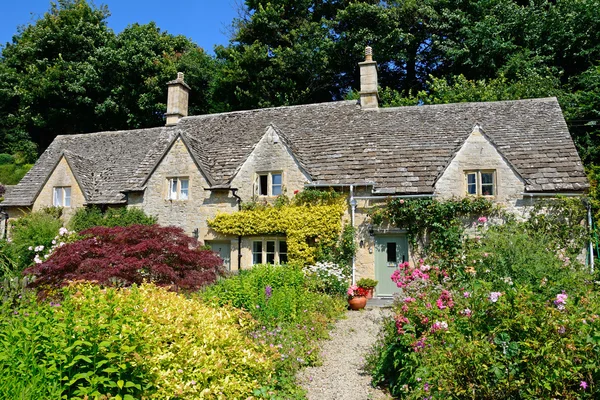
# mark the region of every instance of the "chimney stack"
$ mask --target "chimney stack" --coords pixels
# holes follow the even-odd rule
[[[360,101],[362,109],[378,109],[378,99],[379,101],[378,92],[377,63],[373,59],[373,52],[371,47],[367,46],[365,49],[365,61],[359,63],[360,71]]]
[[[166,125],[168,126],[177,124],[180,119],[188,115],[188,103],[190,87],[184,82],[184,74],[181,72],[177,72],[177,79],[167,83],[168,89],[167,109],[166,116]]]

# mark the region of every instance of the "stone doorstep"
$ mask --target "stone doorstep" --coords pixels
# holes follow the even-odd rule
[[[366,307],[369,308],[379,307],[380,308],[387,308],[391,307],[393,302],[393,298],[391,297],[372,297],[374,298],[368,300],[367,303]]]

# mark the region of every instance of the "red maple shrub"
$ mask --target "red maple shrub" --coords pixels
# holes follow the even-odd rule
[[[35,275],[35,286],[47,285],[57,287],[64,285],[70,281],[80,280],[93,281],[104,285],[117,286],[127,286],[144,282],[151,282],[161,286],[169,286],[175,289],[196,290],[203,286],[213,283],[222,272],[223,261],[217,254],[209,250],[198,250],[194,239],[184,234],[182,229],[174,227],[163,227],[156,225],[133,225],[126,227],[94,227],[81,232],[83,239],[60,247],[44,262],[24,270],[24,275]]]

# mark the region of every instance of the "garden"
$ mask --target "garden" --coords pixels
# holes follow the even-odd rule
[[[305,267],[298,261],[285,265],[260,265],[232,276],[222,269],[222,259],[177,228],[157,226],[154,219],[135,209],[102,211],[92,208],[79,210],[66,227],[62,226],[60,208],[49,208],[28,215],[12,224],[10,241],[0,241],[1,298],[0,325],[0,398],[57,399],[140,399],[236,399],[282,399],[305,398],[304,391],[297,385],[295,376],[299,368],[319,364],[318,340],[327,338],[330,325],[342,315],[346,307],[347,267],[326,260]],[[319,247],[319,252],[341,258],[342,240]]]
[[[419,220],[420,225],[409,230],[412,242],[423,250],[423,258],[412,264],[402,263],[391,278],[403,292],[395,298],[392,318],[387,319],[383,336],[368,358],[368,367],[375,383],[386,386],[395,397],[405,399],[594,399],[600,398],[600,279],[581,256],[589,238],[589,231],[582,222],[586,216],[586,210],[580,199],[559,199],[537,204],[526,221],[519,221],[490,207],[465,230],[465,220],[458,212],[454,218],[446,218],[448,207],[478,213],[482,207],[464,209],[464,205],[416,200],[412,202],[393,201],[378,211],[375,218],[386,218],[401,225]],[[445,224],[444,234],[438,230]]]

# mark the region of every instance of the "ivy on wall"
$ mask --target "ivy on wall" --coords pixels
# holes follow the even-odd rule
[[[342,217],[347,207],[345,197],[335,192],[323,192],[311,190],[307,190],[285,201],[281,200],[276,202],[276,206],[262,205],[254,207],[248,207],[240,212],[219,214],[213,219],[208,221],[208,225],[218,233],[229,235],[244,236],[285,235],[287,239],[289,262],[314,263],[319,248],[336,246],[342,229]]]
[[[387,204],[373,211],[370,216],[374,225],[381,225],[385,220],[402,229],[406,229],[408,238],[414,250],[419,248],[422,252],[444,264],[451,264],[460,256],[465,232],[465,220],[470,218],[488,215],[494,210],[493,204],[487,199],[480,197],[468,197],[460,199],[440,200],[430,198],[402,199],[391,199]]]

